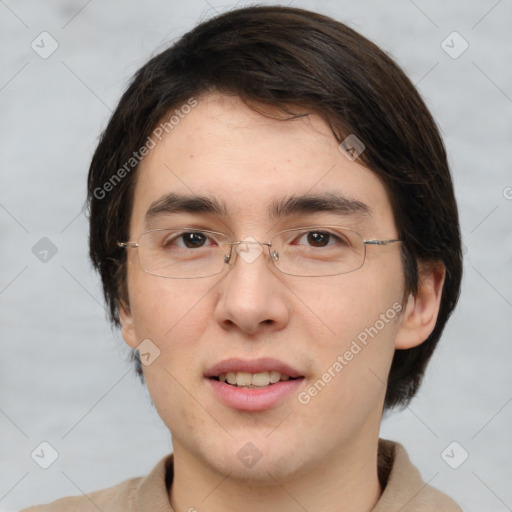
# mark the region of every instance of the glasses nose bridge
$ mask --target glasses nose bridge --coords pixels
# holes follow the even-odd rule
[[[267,246],[270,260],[274,257],[277,258],[277,253],[273,256],[270,251],[270,249],[272,246],[272,241],[266,242],[262,242],[258,241],[252,237],[248,237],[247,239],[239,241],[231,242],[229,244],[229,251],[224,257],[224,263],[230,265],[231,267],[235,264],[237,255],[233,256],[233,250],[235,247],[239,247],[243,245],[258,245],[262,248],[262,252],[264,252],[263,246]],[[249,259],[242,257],[246,262],[251,263],[259,256],[259,254],[254,258]],[[235,249],[235,254],[239,254],[239,251]]]

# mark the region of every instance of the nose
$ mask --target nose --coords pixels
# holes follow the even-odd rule
[[[215,319],[224,330],[234,330],[238,329],[249,335],[280,330],[285,327],[289,320],[290,314],[290,308],[286,296],[286,288],[268,260],[269,253],[265,244],[260,244],[250,237],[244,241],[233,246],[231,258],[231,269],[219,284],[220,290],[220,296],[215,308]]]

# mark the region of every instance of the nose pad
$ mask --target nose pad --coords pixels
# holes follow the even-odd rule
[[[260,242],[250,236],[241,241],[232,243],[228,253],[224,255],[224,264],[233,265],[236,257],[233,254],[233,248],[235,248],[236,254],[247,263],[250,264],[254,262],[259,256],[265,252],[264,246],[271,246],[270,242]],[[277,251],[272,251],[271,258],[276,262],[279,258]]]
[[[246,263],[250,264],[254,262],[263,252],[263,243],[258,242],[256,239],[250,236],[239,242],[236,246],[236,251],[240,258],[242,258]]]

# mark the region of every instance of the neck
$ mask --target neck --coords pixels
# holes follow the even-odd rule
[[[285,479],[272,476],[270,470],[267,482],[256,485],[231,473],[223,474],[204,462],[192,456],[177,443],[174,447],[174,477],[171,490],[171,504],[175,512],[227,512],[243,510],[247,512],[259,512],[263,510],[279,510],[283,512],[361,512],[370,512],[374,507],[382,492],[378,477],[377,462],[378,439],[373,443],[356,441],[342,451],[334,452],[303,474],[290,475]]]

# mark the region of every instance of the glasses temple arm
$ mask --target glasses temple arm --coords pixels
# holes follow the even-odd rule
[[[118,242],[115,244],[119,247],[124,248],[135,248],[139,247],[139,244],[136,242]]]
[[[389,239],[387,240],[365,240],[363,241],[365,245],[386,245],[394,243],[402,242],[404,240],[398,239]]]

